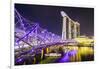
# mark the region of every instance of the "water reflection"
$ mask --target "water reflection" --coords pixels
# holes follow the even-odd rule
[[[75,51],[77,52],[72,55],[67,57],[70,59],[68,60],[70,62],[83,61],[90,61],[94,60],[94,48],[92,47],[85,47],[87,46],[83,47],[71,46],[73,47],[70,46],[66,46],[68,47],[64,50],[68,53],[71,53],[66,51],[67,50],[71,51],[70,50]],[[67,62],[67,61],[66,61],[66,62]]]
[[[51,46],[50,48],[44,49],[43,48],[42,52],[36,54],[35,52],[32,56],[32,54],[22,55],[20,60],[20,58],[18,58],[18,62],[15,61],[16,66],[17,65],[21,65],[36,64],[40,64],[55,63],[59,63],[72,62],[87,61],[93,61],[94,59],[94,50],[93,46],[86,46],[88,47],[84,46]],[[16,56],[18,56],[17,54]]]

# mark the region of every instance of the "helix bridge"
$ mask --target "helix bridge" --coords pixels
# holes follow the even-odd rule
[[[17,10],[17,9],[14,10],[15,14],[14,13],[15,17],[15,28],[14,35],[15,39],[14,37],[15,41],[14,45],[15,51],[15,61],[16,63],[21,61],[23,59],[23,55],[25,58],[25,55],[31,55],[31,56],[37,53],[40,53],[42,49],[52,46],[56,45],[57,46],[61,45],[60,46],[63,44],[64,45],[65,43],[65,45],[70,42],[76,43],[76,41],[71,39],[72,40],[68,40],[64,41],[60,38],[62,37],[58,35],[48,31],[47,29],[41,28],[42,27],[38,24],[40,23],[36,23],[29,20],[25,18],[21,15],[20,14]]]

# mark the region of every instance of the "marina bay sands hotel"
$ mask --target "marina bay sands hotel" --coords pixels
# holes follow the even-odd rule
[[[61,23],[63,23],[62,28],[62,40],[73,39],[78,37],[79,35],[80,37],[80,24],[78,22],[74,21],[63,11],[61,11],[61,14],[63,18],[63,22]]]

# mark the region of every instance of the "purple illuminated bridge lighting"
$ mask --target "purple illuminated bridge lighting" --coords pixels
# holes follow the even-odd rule
[[[37,17],[40,17],[41,22],[36,22],[34,18],[33,17],[33,21],[29,18],[32,16],[26,15],[25,15],[24,11],[20,10],[21,9],[17,7],[17,3],[15,6],[16,8],[14,9],[14,42],[14,61],[15,65],[26,65],[39,64],[56,63],[65,63],[69,62],[86,61],[90,61],[94,59],[93,49],[93,41],[88,45],[85,44],[85,42],[84,43],[80,43],[74,38],[79,37],[78,39],[82,38],[83,40],[83,37],[80,37],[80,23],[71,19],[66,13],[67,13],[65,9],[65,12],[61,10],[61,9],[56,12],[60,11],[59,12],[59,15],[57,12],[58,17],[53,16],[55,20],[57,18],[62,21],[58,21],[57,20],[58,24],[63,23],[59,26],[61,26],[61,30],[57,29],[54,29],[52,32],[49,27],[45,27],[47,26],[46,24],[44,28],[44,26],[41,19],[43,19],[38,15],[42,15],[43,17],[43,14],[38,13]],[[61,35],[58,34],[56,34],[60,32],[58,31],[62,31]],[[33,12],[34,13],[36,12],[34,10],[38,10],[34,7],[36,9],[32,10]],[[48,15],[44,13],[44,17]],[[85,37],[84,36],[84,40],[86,39],[89,40]],[[27,9],[27,14],[29,13]],[[50,25],[52,29],[52,27],[49,23],[48,25]],[[46,21],[43,23],[47,23]],[[35,14],[32,14],[33,15],[35,16]],[[55,32],[53,31],[58,30]],[[25,8],[26,7],[22,8],[25,9]],[[38,20],[40,19],[38,18],[37,18]],[[55,22],[54,22],[52,23],[57,23]],[[61,8],[60,6],[59,8]]]

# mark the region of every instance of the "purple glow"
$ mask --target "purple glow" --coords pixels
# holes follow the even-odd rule
[[[66,42],[62,41],[61,36],[59,36],[51,32],[47,32],[49,31],[46,29],[41,28],[38,23],[35,23],[28,20],[23,17],[17,12],[18,13],[14,16],[18,16],[17,18],[15,17],[16,20],[18,20],[16,23],[15,21],[15,34],[16,32],[15,37],[15,48],[16,46],[20,47],[22,44],[25,48],[25,44],[27,44],[29,46],[34,47],[32,49],[24,52],[20,53],[20,55],[33,54],[31,53],[35,52],[35,54],[40,53],[36,50],[38,49],[42,49],[41,50],[44,48],[46,48],[54,45],[58,45],[59,47],[60,43],[62,45],[67,44],[67,42],[66,40]],[[70,51],[66,53],[65,54],[59,62],[66,62],[70,61],[69,58],[71,56],[76,54],[78,52],[74,51]],[[21,58],[17,58],[16,61],[18,63],[23,62],[25,60],[22,56]],[[19,23],[20,26],[16,26],[17,24],[18,23]],[[31,25],[29,24],[34,23]],[[69,43],[71,40],[68,41]],[[17,22],[19,21],[20,21],[21,22]],[[35,42],[36,40],[36,44]],[[19,17],[21,18],[18,18]],[[17,36],[19,37],[16,37]]]
[[[59,36],[51,32],[48,32],[47,29],[44,29],[40,27],[38,23],[35,23],[28,20],[19,14],[19,13],[15,8],[15,14],[16,12],[15,17],[15,21],[16,19],[15,25],[16,27],[15,28],[16,33],[20,34],[22,31],[23,35],[22,34],[19,38],[15,38],[15,42],[17,42],[21,43],[19,42],[24,40],[27,44],[28,42],[28,45],[34,46],[35,44],[36,43],[31,43],[35,41],[33,40],[34,38],[36,42],[37,40],[37,44],[36,45],[46,44],[49,43],[47,44],[52,43],[50,44],[57,42],[61,42],[62,41],[63,42],[61,38],[61,36]],[[20,26],[17,26],[16,22],[17,24],[18,22]],[[21,26],[23,28],[24,26],[24,29],[21,29]],[[73,40],[68,40],[70,42]],[[17,36],[19,35],[14,35]],[[19,46],[21,45],[20,43]],[[19,30],[21,31],[18,31]],[[67,44],[67,41],[66,42]]]
[[[75,50],[71,50],[73,51],[70,51],[66,53],[65,54],[61,59],[61,60],[58,61],[60,62],[69,62],[70,61],[70,57],[75,55],[76,53],[77,55],[77,51]]]
[[[23,62],[23,58],[18,58],[17,60],[16,58],[16,63],[18,63]]]
[[[58,61],[61,62],[69,62],[70,60],[69,55],[68,57],[68,53],[67,53],[61,58],[62,59]]]

